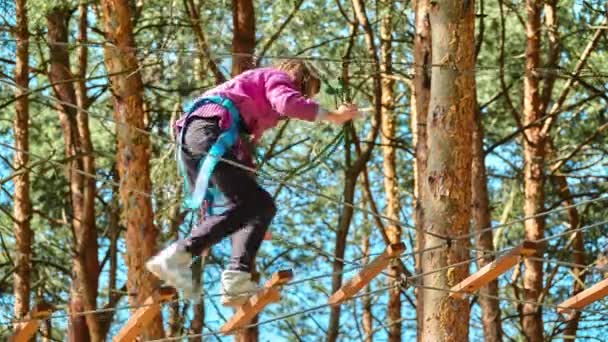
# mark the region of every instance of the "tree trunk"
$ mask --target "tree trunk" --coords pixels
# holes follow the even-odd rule
[[[357,21],[362,26],[364,31],[368,54],[373,60],[374,113],[372,120],[372,128],[367,137],[366,141],[375,141],[381,124],[382,92],[380,78],[380,64],[374,40],[373,32],[362,0],[353,0],[352,2]],[[346,239],[353,214],[352,206],[343,205],[336,233],[333,267],[332,286],[332,293],[336,292],[342,285],[342,273],[344,265],[343,260],[347,243]],[[369,160],[373,146],[372,143],[360,152],[355,160],[351,162],[351,143],[345,138],[345,152],[346,168],[342,198],[345,203],[353,203],[357,178],[364,169],[365,163]],[[331,308],[328,328],[326,338],[327,342],[335,342],[339,336],[341,306],[337,305]],[[351,124],[345,124],[345,135],[355,140],[357,139],[356,132]],[[343,67],[343,79],[345,86],[348,86],[348,68]],[[354,140],[355,146],[359,143]]]
[[[13,128],[14,132],[14,142],[16,150],[13,157],[13,162],[15,170],[25,169],[25,171],[13,177],[14,185],[13,214],[14,219],[15,255],[15,268],[13,285],[14,295],[14,316],[18,319],[23,318],[29,311],[30,304],[31,268],[31,247],[33,240],[33,233],[30,226],[31,213],[29,172],[27,169],[29,161],[29,106],[27,94],[29,90],[29,75],[28,70],[29,48],[29,38],[26,0],[16,0],[16,21],[15,34],[17,46],[16,50],[15,81],[17,85],[15,92],[15,115]]]
[[[541,7],[541,1],[535,0],[526,0],[528,17],[526,24],[527,43],[526,48],[526,71],[524,81],[524,90],[523,125],[526,126],[538,120],[542,115],[540,111],[540,98],[539,79],[536,73],[540,65],[540,43],[541,31],[540,27]],[[524,192],[525,196],[524,209],[525,216],[533,216],[543,211],[544,205],[544,181],[543,168],[545,151],[541,131],[541,124],[537,124],[524,131]],[[530,302],[538,301],[542,292],[543,284],[543,276],[542,261],[526,258],[524,276],[524,300]],[[530,342],[539,342],[543,340],[543,330],[542,307],[534,304],[527,303],[523,304],[521,321],[524,334]],[[527,240],[536,240],[542,238],[544,233],[545,219],[542,215],[525,221],[525,235]],[[542,258],[543,253],[540,249],[533,255],[538,258]]]
[[[470,228],[471,172],[471,131],[475,107],[474,76],[474,3],[442,0],[433,3],[430,12],[433,64],[429,113],[427,120],[428,146],[427,174],[424,183],[424,211],[434,213],[424,217],[426,230],[445,236],[467,235]],[[424,308],[422,341],[468,341],[469,300],[450,298],[448,292],[429,288],[449,289],[468,276],[468,266],[464,265],[424,276],[423,304]],[[451,247],[424,253],[422,260],[422,272],[428,272],[469,259],[467,251],[468,240],[452,241]],[[445,240],[427,234],[424,247],[428,248],[443,244]]]
[[[233,77],[255,66],[253,55],[255,47],[255,16],[253,0],[232,0],[233,22],[233,28],[232,51],[233,55],[232,72]]]
[[[491,217],[487,184],[487,179],[483,146],[484,130],[480,112],[476,107],[475,116],[473,123],[472,168],[472,221],[473,229],[476,233],[486,228],[491,227]],[[485,341],[490,342],[498,342],[502,341],[502,336],[501,313],[498,300],[487,296],[498,297],[498,281],[494,280],[487,285],[480,289],[480,297],[478,298],[482,311],[482,322]],[[486,256],[486,252],[494,252],[494,247],[492,230],[487,230],[475,235],[475,244],[477,249],[478,269],[479,269],[492,262],[495,258],[490,255]]]
[[[353,213],[353,208],[349,206],[343,206],[336,233],[333,267],[332,286],[332,293],[334,293],[341,287],[342,283],[344,263],[343,262],[347,241],[347,237],[349,228]],[[330,318],[326,341],[330,342],[334,342],[338,339],[340,323],[340,319],[341,305],[331,306],[330,313]],[[356,176],[346,172],[344,183],[343,198],[345,203],[353,203],[356,184]]]
[[[373,342],[373,327],[372,304],[370,295],[366,295],[361,298],[362,309],[361,324],[363,328],[364,338],[365,342]],[[367,230],[370,225],[368,213],[364,213],[363,224],[364,230],[361,235],[361,249],[362,255],[361,264],[368,264],[369,260],[370,235],[368,230]],[[366,191],[363,192],[363,207],[367,209],[367,203],[371,202],[371,199]],[[368,284],[365,288],[365,292],[370,292],[372,287]],[[362,185],[365,189],[365,184]]]
[[[363,309],[362,318],[362,324],[365,336],[364,342],[373,342],[373,328],[372,311],[372,307],[371,296],[367,295],[362,298],[362,305]],[[364,256],[361,263],[367,264],[369,260],[368,253],[369,255],[369,235],[365,233],[362,239],[362,252]],[[372,287],[368,284],[365,289],[366,292],[370,292]]]
[[[70,162],[66,171],[70,189],[71,223],[74,232],[75,246],[73,265],[74,272],[70,292],[70,310],[72,314],[96,309],[99,267],[97,252],[97,241],[94,211],[95,187],[95,180],[84,176],[84,172],[95,173],[87,114],[76,108],[81,104],[85,105],[86,88],[79,91],[80,99],[77,99],[74,83],[79,84],[70,71],[70,61],[67,46],[69,13],[67,9],[54,8],[47,15],[50,62],[49,78],[56,97],[63,102],[57,105],[61,125],[64,135],[66,158]],[[76,316],[69,319],[68,334],[70,340],[75,341],[89,340],[96,341],[104,340],[99,322],[95,314]]]
[[[381,137],[383,158],[384,188],[386,203],[385,215],[395,221],[387,223],[386,230],[391,243],[399,243],[401,239],[401,227],[393,222],[399,221],[400,206],[399,191],[399,186],[396,169],[396,150],[394,146],[396,126],[396,116],[394,112],[394,81],[392,77],[392,19],[393,3],[390,1],[385,4],[388,8],[387,14],[383,17],[381,25],[381,45],[382,97],[382,132]],[[394,287],[389,290],[388,313],[389,335],[387,340],[396,342],[401,340],[401,300],[399,287]],[[388,271],[390,275],[399,280],[399,273],[397,267],[390,267]]]
[[[412,144],[415,148],[414,171],[414,192],[413,207],[416,232],[416,249],[421,251],[424,247],[424,226],[423,195],[422,186],[426,177],[427,145],[426,119],[429,105],[431,81],[430,73],[431,57],[431,43],[429,13],[429,0],[414,0],[415,22],[414,53],[414,71],[413,86],[411,98],[411,116]],[[417,334],[417,340],[421,340],[421,333],[424,322],[422,288],[416,288]],[[420,275],[422,253],[415,254],[415,273]],[[423,279],[419,279],[420,284],[424,286]]]
[[[233,28],[232,51],[233,55],[232,70],[232,77],[236,76],[256,66],[253,56],[256,41],[255,38],[255,14],[253,0],[232,0],[233,22]],[[255,326],[238,332],[235,337],[235,342],[257,342],[259,330],[257,326]],[[259,320],[257,314],[249,323],[254,324]],[[253,271],[254,279],[258,278],[254,269]]]
[[[126,240],[127,290],[135,295],[129,297],[130,305],[140,305],[153,293],[156,279],[145,270],[144,262],[155,253],[158,232],[153,222],[153,214],[150,196],[151,188],[149,159],[151,147],[148,135],[144,131],[144,110],[143,87],[136,54],[129,4],[128,0],[102,0],[104,26],[107,38],[114,45],[107,45],[104,49],[105,64],[109,73],[114,75],[110,77],[117,137],[117,166],[120,178],[120,195],[122,207],[122,215],[126,228]],[[161,315],[157,315],[144,331],[144,338],[157,339],[164,336]]]
[[[225,78],[210,53],[207,40],[203,30],[202,21],[198,9],[193,0],[184,0],[184,6],[189,16],[191,25],[197,40],[200,62],[202,66],[205,61],[207,66],[214,76],[216,85],[225,82]],[[206,73],[203,67],[202,76]],[[205,79],[206,77],[201,77],[201,79]]]
[[[550,179],[557,191],[557,193],[564,206],[569,206],[567,211],[570,230],[577,230],[580,226],[580,220],[578,210],[575,205],[566,177],[562,175],[557,175],[553,174],[560,171],[552,168],[552,172]],[[576,264],[583,265],[587,264],[584,246],[584,241],[583,232],[579,231],[574,233],[574,239],[572,245],[572,262]],[[580,311],[575,311],[567,321],[566,326],[563,333],[565,341],[574,341],[578,329],[578,325],[582,314]],[[571,271],[574,279],[570,296],[574,296],[585,289],[584,285],[586,274],[582,268],[578,267],[573,267]],[[549,138],[547,138],[547,146],[550,155],[554,155],[552,146]]]

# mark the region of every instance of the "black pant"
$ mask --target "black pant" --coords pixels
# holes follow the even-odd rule
[[[272,196],[259,186],[251,172],[220,160],[211,177],[211,183],[222,192],[226,200],[226,210],[221,214],[206,217],[194,227],[190,236],[178,242],[193,255],[198,255],[227,236],[231,235],[232,243],[232,255],[228,269],[250,272],[252,264],[270,223],[276,212],[276,207]],[[181,154],[186,169],[188,181],[192,190],[197,174],[199,162],[206,154],[222,132],[219,127],[217,118],[201,118],[195,117],[185,123]],[[221,158],[240,163],[235,157],[233,152],[229,151]]]

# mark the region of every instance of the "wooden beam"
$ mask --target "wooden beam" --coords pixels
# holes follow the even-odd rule
[[[605,297],[608,296],[608,278],[602,281],[583,291],[570,298],[558,305],[558,313],[565,313],[570,312],[577,309],[581,309],[588,305]]]
[[[227,323],[223,325],[220,331],[225,334],[232,332],[245,325],[266,306],[271,303],[280,301],[280,292],[278,287],[288,282],[293,278],[293,274],[291,270],[283,270],[273,274],[270,280],[266,283],[264,288],[260,290],[238,309],[234,315]]]
[[[388,266],[391,259],[400,255],[405,251],[405,247],[404,243],[390,244],[386,249],[385,252],[369,263],[354,277],[342,285],[343,286],[330,297],[328,303],[332,305],[336,305],[351,297],[357,293]]]
[[[161,303],[165,302],[173,298],[176,294],[176,290],[171,287],[162,287],[152,295],[146,299],[142,307],[138,308],[119,332],[113,339],[114,342],[130,342],[135,340],[156,315],[160,314],[161,308]]]
[[[54,310],[53,306],[47,303],[41,303],[36,305],[24,319],[25,322],[21,325],[18,323],[16,323],[17,327],[13,335],[9,338],[9,342],[28,342],[36,333],[40,324],[40,320],[46,319]]]
[[[506,254],[499,257],[462,281],[451,288],[450,298],[463,299],[466,293],[472,293],[476,291],[498,277],[517,264],[520,257],[523,256],[529,256],[535,253],[539,246],[537,243],[529,241],[524,241],[522,244],[512,249]]]

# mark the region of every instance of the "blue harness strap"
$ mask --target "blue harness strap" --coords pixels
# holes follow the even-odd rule
[[[217,164],[225,153],[235,144],[239,136],[240,118],[239,112],[235,105],[230,99],[219,96],[209,96],[198,99],[186,112],[186,123],[188,117],[197,109],[205,104],[212,103],[220,105],[227,109],[231,115],[232,121],[229,128],[221,133],[215,143],[213,144],[205,157],[201,159],[198,165],[198,172],[192,193],[189,188],[185,165],[181,159],[179,152],[177,155],[179,168],[181,173],[184,178],[184,195],[183,206],[187,209],[195,210],[200,208],[205,198],[210,204],[217,195],[218,190],[210,191],[209,182],[212,174]],[[183,144],[183,136],[184,128],[180,131],[179,144]]]

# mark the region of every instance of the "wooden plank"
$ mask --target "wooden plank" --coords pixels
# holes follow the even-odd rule
[[[293,274],[291,270],[283,270],[273,274],[270,280],[266,283],[264,288],[259,291],[247,301],[244,305],[239,308],[230,320],[223,325],[220,331],[225,334],[232,332],[245,325],[266,306],[274,302],[278,302],[280,299],[280,292],[277,287],[289,282],[293,278]]]
[[[144,329],[156,315],[160,313],[161,307],[161,303],[170,300],[176,295],[176,290],[171,287],[162,287],[152,295],[146,299],[143,306],[137,309],[137,310],[113,339],[114,342],[127,342],[135,341],[136,339]]]
[[[17,327],[13,335],[9,339],[10,342],[28,342],[36,333],[38,329],[40,324],[40,320],[43,320],[49,316],[54,310],[53,306],[47,303],[41,303],[35,306],[25,318],[23,319],[28,321],[22,324],[16,323]]]
[[[383,254],[380,255],[367,265],[354,277],[342,285],[343,286],[330,297],[328,303],[332,305],[336,305],[353,296],[358,292],[387,267],[391,259],[400,255],[405,251],[405,245],[402,243],[398,243],[389,245]]]
[[[560,313],[565,313],[570,312],[577,309],[581,309],[588,305],[605,297],[608,296],[608,278],[592,286],[570,298],[558,305],[559,306],[558,311]]]
[[[499,257],[493,261],[451,288],[450,298],[463,299],[466,293],[472,293],[476,291],[498,277],[517,264],[520,256],[529,256],[535,253],[539,246],[535,243],[530,241],[524,241],[522,244],[514,248],[506,254]]]

